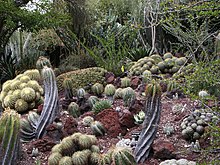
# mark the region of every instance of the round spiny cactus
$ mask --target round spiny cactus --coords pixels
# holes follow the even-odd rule
[[[90,126],[92,131],[94,135],[99,136],[103,136],[105,133],[106,132],[104,127],[102,123],[98,121],[93,121],[95,122],[92,122]]]
[[[10,94],[6,96],[5,97],[3,103],[3,104],[5,108],[10,107],[12,109],[13,109],[15,105],[16,99],[12,94],[10,96]]]
[[[79,151],[75,152],[72,156],[72,161],[74,165],[87,165],[88,163],[88,157],[87,157],[83,154],[86,154],[82,151]]]
[[[80,136],[83,134],[79,132],[77,132],[72,135],[71,136],[72,139],[75,144],[78,144]]]
[[[151,96],[159,95],[160,96],[162,92],[161,87],[162,86],[158,85],[160,84],[155,81],[151,82],[153,83],[147,85],[145,91],[146,96],[148,97],[148,96],[152,97]]]
[[[99,96],[100,95],[104,92],[104,86],[103,85],[99,83],[95,83],[91,88],[92,92],[97,95]]]
[[[104,89],[104,94],[107,96],[113,96],[115,93],[116,89],[114,85],[112,84],[107,84]]]
[[[15,107],[16,111],[20,112],[24,112],[28,110],[29,106],[27,102],[22,99],[18,99],[15,103]]]
[[[80,99],[84,98],[86,93],[86,91],[82,88],[81,88],[77,90],[77,98]]]
[[[96,96],[90,96],[87,101],[90,107],[92,108],[95,103],[99,101],[99,98]]]
[[[15,89],[17,90],[14,90],[12,94],[16,99],[20,99],[21,97],[21,90],[19,89]]]
[[[65,156],[61,158],[59,162],[59,165],[73,165],[72,158],[68,156]]]
[[[78,104],[74,102],[71,102],[69,105],[67,111],[68,109],[69,114],[76,118],[80,116],[81,114]]]
[[[26,87],[27,87],[27,83],[21,83],[19,86],[20,91],[21,90]]]
[[[26,83],[31,80],[29,76],[25,75],[24,75],[18,79],[21,81],[19,82]]]
[[[1,91],[0,96],[0,102],[3,102],[4,98],[7,96],[7,92],[3,91]]]
[[[71,78],[68,78],[66,77],[63,82],[63,85],[64,89],[72,89],[72,83],[73,83]]]
[[[112,104],[109,100],[102,100],[100,101],[95,103],[92,109],[92,112],[93,110],[96,115],[98,113],[105,109],[111,108]]]
[[[22,83],[18,80],[14,80],[11,82],[11,86],[10,84],[11,88],[10,89],[14,91],[14,90],[19,89],[19,85]]]
[[[98,165],[111,165],[111,158],[109,154],[105,153],[101,154],[99,154],[98,163]]]
[[[52,67],[50,61],[50,60],[43,56],[40,56],[37,61],[36,64],[36,68],[39,70],[43,69],[45,65],[46,66],[50,68]]]
[[[22,89],[21,92],[21,99],[22,99],[27,102],[33,102],[35,99],[36,95],[34,89],[33,89],[29,87],[26,87]]]
[[[28,70],[24,72],[24,75],[29,76],[31,80],[35,80],[38,81],[42,78],[41,77],[39,70],[35,69],[30,69],[32,70]]]
[[[48,165],[58,165],[60,160],[62,157],[62,155],[60,153],[56,152],[57,153],[53,153],[49,156],[48,161]]]
[[[130,148],[126,147],[114,147],[113,149],[109,149],[111,150],[109,151],[111,159],[114,165],[120,165],[124,164],[129,165],[135,165],[137,164],[132,153],[132,150]]]
[[[80,136],[79,137],[78,142],[80,149],[90,149],[91,146],[95,144],[96,144],[97,140],[95,136],[91,135],[87,135],[83,134]]]
[[[172,57],[174,56],[169,52],[168,52],[163,55],[163,59],[173,58]]]
[[[121,88],[117,88],[114,95],[113,96],[114,99],[121,99],[123,97],[122,94],[123,89]]]
[[[95,145],[92,145],[90,149],[92,152],[100,153],[100,149],[99,146]]]
[[[67,136],[69,137],[64,137],[66,138],[62,139],[61,143],[62,151],[62,155],[70,156],[76,151],[73,140],[71,136]]]
[[[98,165],[99,155],[100,154],[96,152],[92,152],[89,158],[89,164],[94,165]]]
[[[56,146],[55,144],[51,150],[52,153],[57,153],[55,152],[62,153],[62,148],[61,144],[56,144]]]
[[[121,87],[123,88],[131,86],[131,82],[130,78],[126,77],[125,77],[121,79]]]
[[[90,116],[85,116],[82,121],[83,125],[86,126],[90,126],[90,125],[94,120],[94,118]]]
[[[122,91],[122,95],[123,101],[125,105],[126,106],[130,107],[134,102],[136,100],[136,96],[135,91],[130,87],[126,87],[128,88],[124,88]]]
[[[31,80],[27,82],[27,87],[29,87],[35,90],[35,91],[39,91],[40,87],[41,88],[37,81],[35,80]]]

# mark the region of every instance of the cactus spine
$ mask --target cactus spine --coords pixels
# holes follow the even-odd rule
[[[56,78],[53,70],[52,69],[45,66],[42,71],[42,75],[44,80],[45,94],[45,99],[42,112],[40,116],[39,120],[36,127],[36,138],[39,138],[43,136],[45,132],[45,128],[54,121],[55,117],[57,114],[59,110],[58,97],[58,90],[56,82]]]
[[[157,126],[159,122],[160,118],[161,108],[161,88],[159,84],[154,81],[153,80],[152,84],[148,84],[146,88],[146,94],[147,98],[145,108],[145,118],[143,123],[143,127],[136,147],[134,152],[135,154],[135,158],[137,162],[137,163],[142,162],[143,162],[148,158],[150,150],[151,144],[152,144],[157,132]]]
[[[0,160],[0,164],[3,165],[12,165],[16,164],[16,160],[19,152],[19,140],[20,142],[19,135],[20,124],[19,115],[13,110],[8,109],[6,110],[5,110],[0,119]]]

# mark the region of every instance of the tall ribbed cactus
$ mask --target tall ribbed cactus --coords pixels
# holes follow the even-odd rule
[[[19,145],[20,141],[19,136],[20,123],[19,116],[14,110],[6,109],[8,110],[5,110],[0,119],[0,164],[3,165],[12,165],[16,164],[16,160],[19,152]]]
[[[157,132],[157,127],[159,123],[160,119],[161,109],[161,88],[159,84],[154,81],[153,80],[152,84],[147,85],[145,93],[146,93],[147,98],[145,108],[145,118],[143,123],[143,127],[136,147],[134,152],[135,154],[135,158],[137,162],[137,163],[142,162],[143,162],[148,158],[151,146],[151,144],[152,144]]]
[[[36,134],[36,138],[39,138],[43,136],[45,132],[46,127],[54,121],[55,117],[58,113],[59,111],[58,94],[58,90],[56,82],[56,78],[53,70],[52,69],[45,66],[42,71],[42,75],[44,80],[45,96],[45,98],[42,112],[38,121],[35,132]]]

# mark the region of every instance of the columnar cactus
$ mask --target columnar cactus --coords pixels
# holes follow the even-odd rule
[[[6,110],[5,110],[0,119],[0,160],[0,164],[3,165],[12,165],[16,164],[16,160],[18,156],[19,152],[19,141],[20,143],[19,134],[20,124],[19,115],[13,110],[8,109]]]
[[[58,91],[56,82],[56,78],[53,70],[52,69],[45,66],[42,71],[42,75],[44,80],[45,94],[45,99],[42,112],[40,116],[39,120],[36,127],[36,138],[39,138],[43,136],[45,132],[46,127],[54,121],[55,117],[58,113],[59,112],[58,95]]]
[[[143,162],[148,158],[150,150],[151,144],[152,144],[157,132],[157,127],[159,123],[161,110],[161,88],[159,84],[154,81],[153,80],[152,84],[148,84],[145,91],[147,98],[145,108],[145,118],[143,123],[143,127],[136,147],[134,152],[135,154],[135,158],[137,162],[137,163],[142,162]]]

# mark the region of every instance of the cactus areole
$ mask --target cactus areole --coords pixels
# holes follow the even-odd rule
[[[51,68],[49,68],[46,66],[45,65],[42,71],[42,74],[44,82],[45,94],[45,98],[42,112],[39,119],[37,125],[36,123],[36,128],[35,132],[36,134],[36,138],[41,138],[45,133],[46,127],[53,122],[55,118],[59,111],[58,94],[58,90],[56,82],[56,78],[54,72]]]
[[[147,98],[145,108],[145,118],[143,124],[142,130],[140,136],[138,140],[137,145],[134,152],[136,161],[138,163],[143,163],[148,157],[150,152],[151,146],[156,135],[157,131],[157,127],[159,123],[160,119],[161,109],[161,89],[160,85],[155,82],[152,82],[152,84],[149,84],[146,88],[146,94]]]

